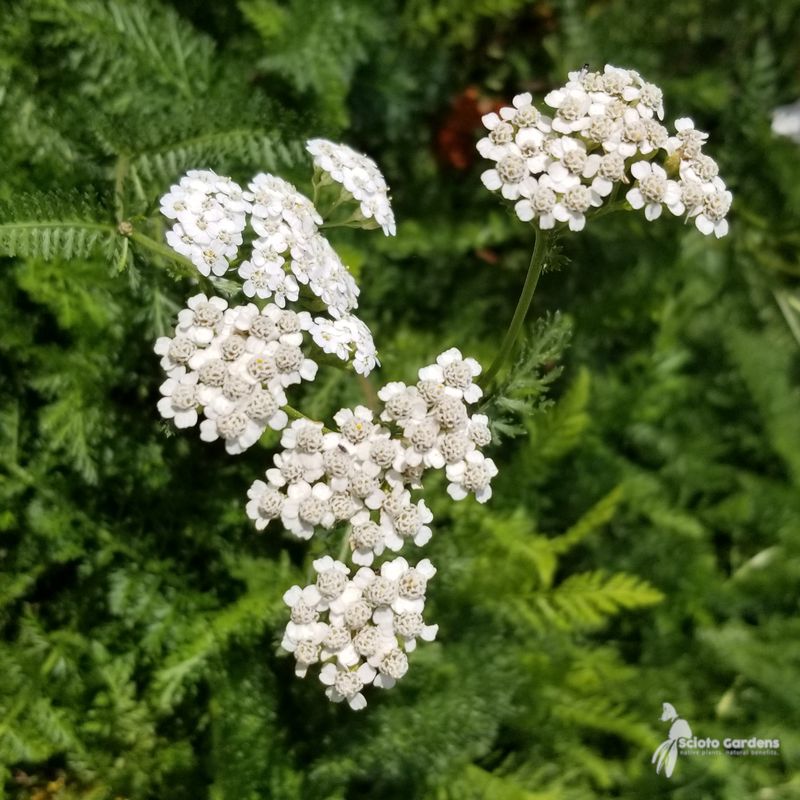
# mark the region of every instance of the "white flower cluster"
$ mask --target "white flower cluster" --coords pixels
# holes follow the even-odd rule
[[[237,256],[245,234],[252,238],[252,253],[239,267],[238,274],[243,281],[243,291],[249,297],[272,300],[281,307],[298,300],[302,284],[323,301],[333,317],[341,317],[357,306],[359,291],[357,284],[331,245],[318,229],[323,220],[311,201],[299,192],[293,185],[278,177],[261,173],[255,176],[245,191],[229,178],[219,176],[211,171],[191,171],[161,199],[161,212],[176,223],[167,234],[167,242],[176,252],[189,258],[203,275],[224,276]]]
[[[320,231],[324,220],[311,200],[282,178],[262,173],[255,176],[244,190],[231,179],[205,170],[191,170],[161,198],[161,213],[175,223],[165,236],[168,244],[179,254],[189,259],[204,277],[219,278],[235,268],[245,296],[258,302],[268,300],[283,309],[290,303],[302,303],[304,289],[321,300],[331,318],[318,315],[308,329],[317,345],[325,352],[352,363],[357,372],[366,376],[379,362],[372,335],[366,324],[352,313],[358,304],[359,287],[337,253]],[[383,177],[373,161],[342,145],[323,142],[338,159],[334,172],[347,187],[348,197],[359,199],[363,214],[394,230],[394,220]],[[187,425],[192,414],[180,414],[180,424]],[[247,257],[239,260],[244,247],[249,249]]]
[[[191,170],[161,198],[161,213],[169,219],[176,220],[172,230],[167,233],[167,242],[176,252],[189,258],[203,276],[208,276],[211,272],[218,277],[226,273],[242,242],[248,213],[251,209],[250,199],[234,181],[205,170]]]
[[[321,663],[320,680],[326,687],[326,694],[332,702],[346,701],[353,710],[361,710],[367,705],[362,690],[371,684],[381,688],[390,688],[407,673],[408,667],[407,653],[415,648],[417,639],[433,641],[439,626],[425,624],[423,617],[427,584],[436,571],[429,560],[423,559],[412,568],[402,556],[385,562],[377,572],[367,567],[361,567],[351,579],[349,567],[327,555],[313,562],[316,582],[305,587],[293,586],[284,595],[284,601],[291,610],[281,646],[295,656],[297,676],[305,677],[310,666]]]
[[[359,374],[367,375],[380,363],[371,332],[367,325],[354,315],[349,314],[337,319],[329,319],[321,316],[314,319],[310,329],[314,341],[325,353],[332,354],[345,361],[352,361],[354,370]]]
[[[348,194],[359,203],[360,213],[365,220],[372,220],[381,227],[386,236],[396,235],[395,220],[388,195],[388,187],[382,174],[373,160],[345,145],[335,143],[322,139],[312,139],[307,142],[307,150],[312,155],[315,166],[337,183],[342,185]]]
[[[368,566],[387,549],[396,553],[409,541],[422,546],[430,539],[432,514],[423,500],[412,501],[409,489],[418,488],[425,468],[445,469],[451,497],[459,501],[472,492],[481,503],[491,498],[491,479],[498,473],[495,464],[480,451],[492,441],[486,415],[469,415],[467,404],[477,402],[482,392],[473,380],[481,370],[477,362],[454,348],[438,356],[437,363],[421,369],[416,387],[393,381],[377,392],[384,405],[377,421],[369,408],[341,409],[334,417],[339,431],[324,431],[322,424],[304,419],[293,421],[283,434],[280,452],[274,456],[274,466],[266,471],[266,480],[255,480],[248,492],[247,513],[260,531],[278,518],[285,529],[300,539],[310,539],[318,527],[329,529],[343,522],[350,523],[349,541],[354,563]]]
[[[308,665],[325,660],[320,676],[332,701],[346,700],[356,709],[366,705],[361,690],[368,682],[388,688],[407,671],[406,651],[413,650],[416,638],[432,640],[437,628],[422,623],[425,583],[436,571],[427,559],[411,569],[403,557],[384,562],[377,573],[370,566],[387,551],[398,552],[408,543],[423,547],[430,539],[433,516],[423,499],[412,499],[426,468],[445,469],[449,494],[458,501],[473,493],[481,504],[491,497],[491,480],[498,472],[493,462],[480,451],[492,441],[487,416],[469,413],[468,405],[477,402],[483,393],[474,381],[482,367],[453,347],[440,355],[434,363],[419,370],[417,385],[390,382],[377,393],[384,406],[377,415],[364,406],[341,410],[333,417],[339,430],[330,432],[320,423],[305,419],[293,421],[283,432],[281,446],[263,480],[256,480],[249,489],[246,512],[260,531],[275,520],[296,537],[309,540],[317,530],[344,525],[352,562],[361,567],[350,581],[349,568],[327,556],[313,563],[318,575],[316,586],[294,587],[284,597],[292,612],[282,646],[296,655],[298,675],[304,675]],[[328,612],[328,622],[319,621],[321,612]]]
[[[297,302],[301,284],[305,285],[324,302],[333,317],[341,317],[357,306],[359,291],[355,281],[327,239],[319,233],[318,226],[322,224],[322,218],[310,200],[281,178],[260,173],[250,182],[248,196],[253,200],[251,225],[258,237],[253,241],[251,258],[242,263],[238,270],[240,277],[244,279],[244,292],[250,297],[256,296],[261,299],[273,298],[278,305],[284,306],[286,301]]]
[[[726,235],[728,228],[727,215],[733,198],[720,177],[716,162],[701,151],[708,135],[695,129],[691,119],[678,119],[672,137],[660,121],[664,115],[662,89],[644,80],[637,72],[606,65],[602,73],[583,70],[570,73],[564,87],[546,94],[544,102],[552,111],[547,115],[533,105],[530,92],[515,96],[512,105],[483,116],[483,123],[489,132],[476,146],[482,156],[495,162],[495,166],[481,174],[484,186],[515,202],[516,215],[523,221],[535,221],[541,229],[551,229],[558,223],[566,223],[571,231],[583,230],[588,214],[616,196],[621,186],[631,186],[625,195],[632,208],[643,209],[648,221],[660,217],[664,206],[673,214],[692,219],[703,234]]]
[[[285,389],[302,381],[312,381],[316,375],[318,364],[305,356],[301,347],[312,322],[309,312],[296,313],[268,303],[261,311],[254,303],[229,308],[226,300],[197,293],[180,313],[173,337],[162,337],[157,340],[155,350],[168,377],[159,389],[162,395],[157,408],[164,418],[173,419],[177,428],[193,427],[198,421],[198,409],[202,408],[205,418],[200,424],[200,437],[205,441],[223,439],[228,453],[239,454],[254,444],[267,427],[281,431],[289,420],[282,408],[286,403]]]

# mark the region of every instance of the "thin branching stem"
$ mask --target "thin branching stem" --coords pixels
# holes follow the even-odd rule
[[[316,424],[323,424],[309,417],[293,407],[287,404],[282,407],[287,416],[296,420],[307,420]],[[334,431],[324,426],[322,429],[324,433],[330,433]]]
[[[547,255],[549,239],[549,232],[538,230],[536,234],[535,242],[526,278],[513,316],[498,352],[493,361],[482,378],[481,383],[484,389],[487,389],[513,351],[532,301]]]

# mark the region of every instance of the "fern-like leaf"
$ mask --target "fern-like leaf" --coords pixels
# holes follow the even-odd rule
[[[131,161],[131,175],[148,185],[162,190],[189,169],[209,167],[218,170],[240,164],[255,166],[260,170],[269,171],[297,163],[303,159],[303,149],[299,142],[284,143],[276,134],[255,128],[239,128],[201,134],[134,156]]]
[[[535,627],[556,627],[564,629],[592,628],[601,624],[621,610],[645,607],[660,602],[663,598],[662,593],[638,577],[622,573],[607,575],[601,571],[572,575],[552,590],[534,593],[530,599],[517,601],[517,609],[525,619]]]
[[[87,196],[75,193],[69,194],[51,193],[21,195],[13,201],[0,204],[0,254],[49,260],[58,258],[66,260],[84,258],[99,250],[104,250],[107,254],[113,252],[116,238],[115,227],[104,218],[103,210]]]

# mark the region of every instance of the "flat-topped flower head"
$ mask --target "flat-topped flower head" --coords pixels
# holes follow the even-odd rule
[[[313,158],[315,166],[344,188],[359,204],[361,214],[365,220],[374,220],[387,236],[393,236],[396,232],[395,220],[388,193],[388,187],[382,173],[373,160],[346,145],[334,143],[323,139],[312,139],[307,142],[306,148]]]
[[[323,317],[316,317],[311,325],[310,332],[315,343],[326,353],[332,354],[344,361],[352,361],[354,372],[366,376],[380,364],[371,331],[365,323],[354,315],[348,313],[337,319],[330,319]]]
[[[243,241],[242,234],[246,226],[247,213],[251,210],[249,196],[232,180],[207,170],[195,170],[189,172],[161,198],[160,211],[168,219],[176,221],[166,236],[167,244],[178,253],[191,261],[202,275],[222,276],[227,272]]]
[[[646,220],[657,220],[664,206],[675,215],[687,214],[702,232],[723,235],[728,230],[724,215],[730,206],[724,186],[718,186],[718,166],[703,150],[708,135],[696,129],[691,119],[679,118],[673,136],[660,121],[664,116],[663,90],[634,71],[607,64],[602,71],[572,71],[565,85],[546,94],[543,107],[537,109],[530,94],[518,95],[511,106],[483,116],[483,122],[489,133],[476,144],[480,154],[495,164],[480,176],[485,186],[514,202],[516,217],[545,231],[565,227],[574,232],[582,230],[595,211],[612,203],[611,211],[624,207],[618,199],[622,189],[632,208],[644,209]],[[685,187],[675,188],[679,180],[697,182],[711,209],[702,213],[703,202],[688,203],[682,196]]]

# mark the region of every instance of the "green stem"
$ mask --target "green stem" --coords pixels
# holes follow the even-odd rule
[[[119,223],[125,219],[124,194],[124,185],[127,175],[130,161],[127,156],[122,155],[117,160],[114,171],[114,201],[116,218],[116,222]]]
[[[289,405],[285,405],[282,408],[289,418],[297,420],[303,419],[320,425],[317,421],[310,418],[298,410]],[[324,433],[329,433],[333,431],[323,425],[322,429]]]
[[[348,525],[345,530],[343,536],[342,541],[336,560],[345,563],[349,548],[349,541],[350,525]]]
[[[361,216],[360,210],[356,212],[349,218],[339,222],[325,222],[318,228],[323,229],[348,226],[354,222],[359,222],[363,221],[363,217]],[[335,208],[338,203],[332,207]]]
[[[163,244],[138,231],[133,231],[130,235],[131,239],[138,244],[154,253],[180,264],[185,267],[190,267],[192,275],[200,275],[193,263],[187,258],[181,255],[165,244]]]
[[[544,264],[548,249],[549,233],[537,230],[535,242],[526,278],[512,319],[495,359],[482,377],[481,383],[484,389],[488,387],[512,352],[523,325],[539,280]]]

